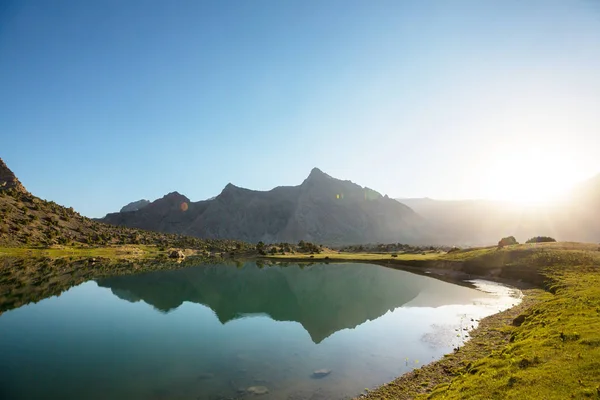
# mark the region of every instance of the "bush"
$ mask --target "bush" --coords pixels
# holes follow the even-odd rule
[[[515,236],[508,236],[510,237],[505,237],[501,239],[498,243],[498,247],[501,248],[505,246],[511,245],[518,244],[518,243],[514,237]]]
[[[552,242],[556,242],[556,239],[552,238],[553,237],[542,236],[539,236],[531,238],[525,242],[528,243],[535,243]]]

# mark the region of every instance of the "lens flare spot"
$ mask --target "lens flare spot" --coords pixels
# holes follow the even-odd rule
[[[180,206],[181,211],[185,212],[186,211],[187,211],[189,206],[188,206],[187,202],[182,202]]]

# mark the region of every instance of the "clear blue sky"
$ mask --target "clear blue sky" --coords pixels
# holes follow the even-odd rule
[[[600,1],[448,1],[261,1],[100,1],[4,0],[0,2],[0,155],[34,194],[75,208],[87,216],[101,216],[139,198],[155,199],[175,189],[195,201],[217,195],[228,182],[257,190],[300,183],[315,165],[336,178],[349,179],[395,197],[467,198],[504,197],[505,171],[524,174],[517,186],[538,193],[551,183],[563,186],[600,172]],[[542,168],[557,177],[553,182],[532,176]]]

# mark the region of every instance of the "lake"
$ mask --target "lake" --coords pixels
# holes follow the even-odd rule
[[[0,314],[0,399],[233,399],[248,397],[264,399],[348,399],[450,352],[468,338],[468,329],[476,325],[478,319],[505,309],[519,302],[520,291],[482,280],[458,285],[425,276],[369,264],[332,264],[265,266],[247,263],[242,265],[209,265],[100,279],[83,283],[55,296]]]

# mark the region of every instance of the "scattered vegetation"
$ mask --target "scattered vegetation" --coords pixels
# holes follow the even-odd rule
[[[261,241],[255,246],[257,253],[262,256],[271,255],[271,256],[280,255],[308,254],[312,255],[321,253],[323,250],[323,246],[301,240],[297,245],[285,242],[271,244],[267,245]]]
[[[433,246],[429,245],[425,246],[417,246],[399,243],[393,243],[389,244],[364,244],[343,246],[339,248],[339,251],[346,253],[385,253],[408,254],[420,254],[426,252],[446,252],[453,248],[448,246]]]
[[[556,239],[552,238],[553,237],[541,236],[536,236],[538,237],[534,237],[527,240],[526,243],[537,243],[552,242],[556,242]]]
[[[28,247],[49,248],[54,246],[89,247],[117,246],[132,245],[185,248],[195,249],[208,252],[246,252],[253,249],[252,245],[243,242],[230,240],[202,239],[188,236],[147,231],[131,228],[108,225],[82,216],[71,208],[67,208],[50,201],[40,199],[25,191],[13,189],[0,190],[0,247]]]

